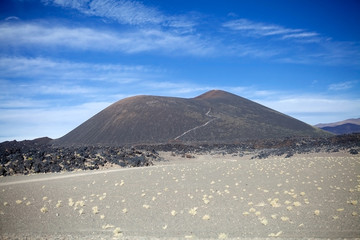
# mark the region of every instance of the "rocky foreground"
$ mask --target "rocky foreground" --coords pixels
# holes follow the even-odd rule
[[[360,155],[354,155],[346,151],[297,154],[289,158],[282,156],[271,156],[265,159],[251,158],[255,155],[244,151],[244,156],[224,155],[220,149],[218,155],[213,151],[209,154],[187,153],[184,158],[176,153],[159,151],[160,155],[167,161],[155,162],[154,166],[133,168],[115,168],[98,170],[10,176],[0,178],[0,239],[56,240],[61,239],[122,239],[126,240],[211,239],[264,239],[360,239]]]
[[[191,158],[196,154],[230,154],[234,156],[240,156],[251,153],[253,158],[263,159],[272,156],[281,156],[290,157],[295,154],[323,152],[331,153],[332,152],[347,151],[352,154],[357,154],[360,150],[360,134],[351,134],[325,138],[308,138],[296,139],[288,138],[280,140],[257,140],[247,141],[231,144],[206,144],[192,145],[177,143],[173,143],[157,145],[138,145],[134,147],[112,146],[91,146],[65,147],[53,146],[50,138],[43,138],[30,141],[11,141],[0,143],[0,176],[7,176],[17,174],[25,174],[55,172],[82,170],[91,170],[114,166],[127,167],[131,167],[148,166],[153,165],[154,161],[159,161],[163,160],[159,155],[157,151],[164,151],[187,158]]]
[[[73,147],[53,147],[48,144],[35,144],[32,142],[18,142],[15,141],[3,143],[0,149],[0,175],[7,176],[17,174],[24,174],[56,172],[80,170],[91,170],[114,166],[127,167],[136,167],[153,165],[153,161],[159,159],[159,154],[155,151],[138,150],[133,148],[95,146]]]

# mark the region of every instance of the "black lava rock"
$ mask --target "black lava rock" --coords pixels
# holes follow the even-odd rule
[[[6,176],[16,174],[25,174],[38,173],[83,170],[89,170],[98,169],[106,165],[118,165],[122,167],[136,167],[153,165],[153,161],[165,161],[159,155],[157,151],[167,151],[179,156],[194,156],[194,154],[228,154],[241,156],[246,152],[251,152],[255,154],[253,158],[259,158],[264,159],[270,156],[280,156],[285,155],[286,159],[296,154],[301,154],[315,152],[337,152],[342,150],[346,150],[353,154],[358,154],[358,149],[360,149],[360,134],[350,134],[324,138],[294,138],[258,140],[252,140],[228,144],[190,144],[173,143],[154,145],[139,145],[131,147],[113,146],[89,146],[67,147],[53,146],[49,144],[50,140],[46,138],[30,141],[23,141],[19,142],[15,141],[0,143],[0,176]]]
[[[80,170],[89,170],[98,169],[107,164],[112,164],[119,165],[123,167],[131,167],[148,166],[153,165],[153,161],[160,160],[159,154],[153,149],[150,151],[142,149],[117,147],[97,146],[67,147],[55,147],[46,144],[42,144],[35,145],[30,142],[19,142],[13,141],[0,144],[0,176],[6,176],[16,174],[22,174],[41,173]]]
[[[355,149],[351,149],[350,148],[349,153],[354,155],[358,154],[358,151]]]

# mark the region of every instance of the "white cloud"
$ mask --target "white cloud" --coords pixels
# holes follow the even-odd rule
[[[12,81],[8,80],[0,80],[0,108],[4,107],[7,108],[24,108],[35,105],[36,106],[42,106],[44,102],[36,99],[41,99],[55,98],[60,96],[64,97],[68,97],[71,95],[74,97],[86,96],[90,96],[94,97],[104,90],[93,87],[88,86],[85,84],[77,83],[77,80],[71,81],[55,81],[43,78],[40,76],[38,77],[43,79],[27,81],[16,80]]]
[[[41,108],[37,107],[25,109],[2,109],[0,116],[0,142],[14,139],[18,140],[31,139],[46,136],[53,138],[58,138],[64,135],[94,115],[98,112],[111,104],[108,102],[89,102],[87,103],[68,107],[52,108]]]
[[[151,23],[158,24],[164,21],[164,16],[155,8],[149,7],[139,2],[135,1],[131,1],[121,0],[114,1],[92,0],[94,1],[89,1],[88,10],[80,9],[79,10],[88,14],[98,16],[110,18],[114,19],[122,23],[138,25],[138,24],[142,24]]]
[[[247,56],[264,58],[268,58],[276,62],[286,63],[305,64],[336,65],[355,65],[359,66],[360,60],[360,50],[359,43],[346,41],[336,41],[331,38],[322,35],[314,31],[308,31],[303,29],[291,28],[273,24],[260,22],[256,22],[246,19],[238,19],[225,22],[222,26],[229,30],[230,36],[232,38],[236,37],[230,45],[239,56]],[[250,51],[245,51],[247,47]],[[252,38],[250,42],[248,38]]]
[[[219,89],[223,89],[230,92],[249,99],[266,99],[270,98],[271,99],[284,93],[282,93],[278,91],[270,90],[258,89],[257,87],[251,86],[238,86],[234,87],[227,87],[223,88],[219,87]]]
[[[294,33],[285,35],[282,37],[283,39],[294,38],[306,38],[319,36],[319,34],[315,32],[303,32],[299,33]]]
[[[288,39],[299,40],[311,42],[318,41],[319,34],[315,32],[308,32],[302,29],[296,29],[288,28],[278,25],[266,23],[259,22],[255,22],[247,19],[238,19],[236,20],[229,21],[223,24],[223,26],[232,30],[238,32],[247,36],[258,37],[278,37],[278,39],[284,39],[282,40]]]
[[[210,90],[215,89],[216,89],[216,87],[204,86],[198,84],[186,82],[185,81],[181,82],[159,81],[148,81],[150,82],[145,82],[141,84],[141,86],[150,90],[150,91],[155,90],[158,94],[166,96],[170,96],[187,97],[191,98]]]
[[[139,2],[134,1],[120,0],[117,1],[111,0],[106,1],[102,0],[43,0],[47,4],[51,4],[63,7],[72,8],[77,10],[85,14],[90,15],[109,18],[125,24],[131,24],[133,25],[150,23],[157,24],[163,22],[163,16],[156,8],[148,7],[143,4]]]
[[[38,45],[39,47],[48,46],[62,46],[80,49],[89,49],[93,48],[95,50],[109,50],[109,47],[115,47],[112,45],[117,45],[121,46],[127,44],[127,40],[117,36],[111,32],[97,31],[87,28],[73,28],[61,26],[46,26],[41,24],[31,23],[24,23],[14,24],[2,23],[0,26],[0,33],[1,31],[0,42],[4,45],[19,47],[24,46]]]
[[[247,19],[236,19],[238,20],[234,20],[224,23],[223,26],[233,30],[242,32],[245,34],[252,36],[260,36],[258,37],[269,36],[280,35],[284,36],[292,34],[293,37],[296,37],[295,33],[299,33],[298,34],[302,33],[303,35],[303,36],[300,37],[305,37],[304,32],[302,29],[292,29],[283,27],[278,25],[258,22],[251,21]]]
[[[212,45],[205,40],[201,39],[199,35],[186,35],[168,31],[164,31],[156,29],[137,29],[132,31],[122,32],[107,31],[82,27],[51,26],[47,24],[31,23],[19,23],[15,24],[3,23],[0,26],[0,44],[3,46],[19,48],[24,47],[33,47],[39,50],[43,49],[44,46],[49,47],[65,47],[77,50],[106,51],[111,52],[136,53],[153,51],[167,53],[176,53],[180,55],[197,55],[201,56],[211,54],[214,50]]]
[[[58,80],[77,81],[81,80],[90,81],[104,81],[122,83],[126,83],[138,81],[145,75],[149,76],[152,74],[156,74],[159,70],[155,67],[151,67],[140,65],[103,64],[99,64],[67,61],[61,60],[56,60],[38,57],[39,58],[11,57],[0,58],[0,75],[4,78],[31,78],[35,80]]]
[[[7,21],[16,21],[20,20],[20,18],[16,16],[12,16],[8,17],[4,20]]]
[[[0,115],[5,115],[5,113],[3,113],[3,109],[22,109],[36,107],[42,108],[46,107],[49,107],[49,104],[41,100],[30,99],[25,97],[18,96],[8,97],[4,96],[4,92],[1,92],[2,97],[0,97]],[[10,89],[8,85],[5,89],[6,89],[8,93],[12,94],[17,90],[11,89]]]
[[[254,100],[266,106],[299,119],[313,125],[322,122],[329,122],[343,120],[354,117],[358,117],[360,110],[360,99],[340,98],[332,96],[325,96],[300,95],[298,96],[284,96],[281,98],[275,98],[277,97]]]
[[[281,48],[276,48],[272,46],[267,46],[260,44],[248,42],[246,43],[240,43],[224,44],[224,46],[222,50],[221,50],[223,55],[243,57],[257,58],[262,59],[268,59],[275,58],[280,55],[284,53],[284,50]],[[220,48],[222,44],[218,44],[219,48]]]
[[[358,82],[356,81],[348,81],[344,82],[331,84],[328,86],[328,89],[332,91],[338,91],[350,89]]]
[[[73,85],[69,83],[65,84],[61,84],[60,86],[56,84],[47,85],[41,86],[40,87],[39,91],[44,94],[60,94],[64,95],[71,94],[84,94],[95,93],[96,91],[96,89],[94,88],[84,87],[76,85]]]
[[[0,91],[0,115],[4,114],[1,108],[12,109],[27,109],[36,107],[49,108],[52,106],[63,106],[84,103],[90,101],[114,101],[118,100],[119,94],[130,93],[136,93],[139,84],[150,80],[154,78],[161,78],[162,72],[154,68],[138,65],[131,66],[129,65],[104,64],[80,63],[65,61],[59,61],[41,58],[0,58]]]
[[[52,51],[74,50],[79,52],[92,51],[110,53],[139,54],[144,52],[168,55],[205,57],[214,56],[232,56],[270,59],[275,62],[304,64],[349,65],[359,65],[360,59],[360,53],[358,44],[349,42],[336,42],[320,36],[313,32],[307,32],[297,29],[289,29],[274,25],[268,25],[255,23],[247,25],[243,24],[237,27],[257,36],[276,36],[276,41],[271,41],[264,43],[264,41],[249,41],[245,39],[238,39],[234,41],[221,37],[204,33],[202,35],[189,32],[185,34],[175,31],[168,31],[149,27],[123,31],[119,30],[109,30],[93,29],[85,27],[72,27],[39,23],[14,23],[2,22],[0,26],[0,46],[4,47],[0,50],[5,54],[23,50],[41,53],[44,49]],[[225,26],[236,28],[236,23],[228,22]]]
[[[207,41],[202,39],[197,35],[181,35],[170,32],[164,32],[164,31],[149,29],[151,30],[142,30],[128,36],[131,42],[130,46],[125,50],[129,53],[134,53],[148,51],[157,51],[171,53],[175,53],[179,55],[187,55],[204,56],[211,55],[216,52],[214,46]]]
[[[148,6],[139,1],[129,0],[106,0],[108,1],[100,0],[42,0],[47,4],[51,4],[58,6],[75,9],[82,13],[87,15],[100,17],[106,19],[110,19],[118,22],[122,24],[137,25],[157,25],[179,29],[184,29],[181,31],[188,31],[193,28],[196,24],[190,17],[183,15],[175,16],[177,15],[170,16],[166,15],[155,7]]]

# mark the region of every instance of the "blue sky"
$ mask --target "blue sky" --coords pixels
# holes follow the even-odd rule
[[[31,139],[44,136],[55,138],[62,136],[110,104],[126,97],[141,94],[183,97],[193,97],[212,89],[223,89],[257,102],[311,124],[331,122],[360,117],[360,2],[356,0],[337,1],[279,0],[242,0],[227,1],[193,0],[150,1],[120,0],[1,0],[0,5],[0,141]]]

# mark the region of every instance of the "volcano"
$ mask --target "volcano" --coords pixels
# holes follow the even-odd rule
[[[125,145],[148,144],[159,144],[175,142],[186,143],[235,143],[246,140],[269,139],[276,139],[288,137],[319,137],[330,136],[328,133],[291,117],[239,96],[220,90],[212,90],[194,98],[182,98],[142,95],[126,98],[115,103],[106,108],[61,138],[54,140],[54,144],[59,145]]]

